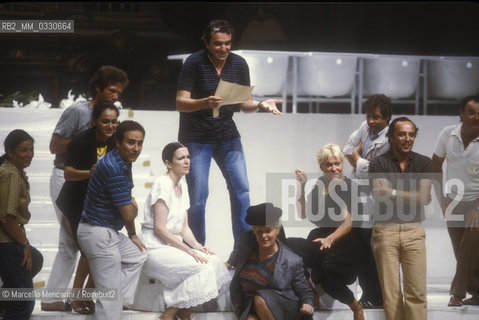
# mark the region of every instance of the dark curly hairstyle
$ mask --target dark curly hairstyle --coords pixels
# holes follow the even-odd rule
[[[129,82],[127,74],[122,70],[116,67],[112,66],[103,66],[98,69],[90,80],[88,86],[88,92],[89,96],[94,98],[96,94],[96,88],[99,88],[101,92],[103,90],[110,85],[115,84],[121,84],[124,90],[126,88]]]
[[[379,108],[383,118],[386,119],[390,120],[392,115],[392,103],[390,98],[383,94],[375,94],[371,96],[363,103],[363,109],[364,109],[366,113],[373,112],[378,108]]]
[[[234,29],[233,28],[229,23],[228,21],[224,20],[212,20],[205,28],[203,31],[202,37],[201,37],[203,41],[208,45],[211,39],[211,32],[217,32],[229,34],[233,34]]]

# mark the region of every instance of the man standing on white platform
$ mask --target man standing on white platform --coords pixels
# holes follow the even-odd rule
[[[122,308],[124,304],[132,304],[142,265],[145,261],[147,256],[143,253],[145,246],[136,235],[134,220],[138,212],[138,207],[135,200],[131,195],[133,184],[131,167],[141,153],[145,133],[144,129],[139,123],[132,121],[124,121],[117,127],[115,139],[116,148],[109,152],[98,163],[90,179],[81,220],[78,229],[77,235],[79,243],[88,260],[91,272],[96,288],[106,293],[115,288],[117,295],[112,299],[98,298],[96,303],[94,319],[121,319]],[[118,231],[124,227],[127,231],[129,239]]]
[[[388,151],[390,146],[387,136],[389,122],[392,114],[392,104],[391,99],[383,94],[374,94],[365,101],[362,108],[366,111],[366,119],[357,130],[352,133],[343,151],[346,157],[354,169],[353,176],[358,179],[364,179],[368,177],[368,173],[370,160]],[[373,224],[372,219],[372,215],[374,207],[372,193],[369,190],[366,202],[363,207],[363,220],[352,224],[359,227],[357,232],[360,236],[362,252],[358,273],[358,280],[363,292],[359,302],[363,309],[374,308],[381,308],[383,304],[382,294],[377,272],[375,261],[371,251],[371,237]]]
[[[179,77],[176,104],[177,109],[180,113],[179,139],[189,150],[191,157],[190,173],[186,176],[191,204],[188,214],[189,225],[199,243],[204,245],[206,240],[205,227],[205,208],[208,195],[208,184],[210,164],[213,158],[225,178],[230,197],[232,227],[235,241],[239,239],[242,233],[251,227],[245,222],[246,210],[250,207],[249,188],[244,153],[239,133],[233,120],[233,115],[238,105],[225,105],[220,108],[218,117],[213,116],[215,111],[225,99],[214,94],[220,80],[246,86],[250,86],[249,68],[244,58],[231,52],[233,29],[226,20],[212,20],[203,32],[204,49],[189,56],[184,63]],[[264,110],[277,115],[281,114],[276,105],[283,102],[282,100],[270,99],[259,102],[251,99],[239,105],[242,111],[247,113]]]
[[[448,306],[455,307],[465,305],[479,305],[479,257],[478,253],[479,239],[479,95],[465,97],[460,104],[460,116],[462,123],[458,125],[452,125],[445,128],[440,133],[432,159],[434,171],[442,174],[443,163],[446,159],[446,178],[449,183],[453,179],[462,182],[462,188],[456,186],[446,190],[447,196],[445,197],[443,192],[436,192],[444,214],[448,208],[453,209],[445,217],[455,256],[457,261],[456,272],[451,284],[450,293],[451,297]],[[473,297],[464,299],[468,291]],[[450,203],[454,200],[461,202],[455,203]]]
[[[69,107],[64,111],[56,125],[51,138],[50,145],[50,152],[55,155],[54,166],[50,181],[50,195],[60,225],[59,238],[59,245],[58,249],[47,284],[47,289],[59,289],[63,290],[67,288],[69,284],[75,268],[78,255],[78,248],[73,238],[69,224],[67,219],[56,205],[56,200],[65,181],[64,176],[64,164],[66,157],[67,147],[73,136],[89,128],[91,123],[91,114],[93,106],[100,101],[108,101],[113,103],[118,100],[120,95],[128,84],[128,77],[124,71],[112,66],[101,66],[96,72],[89,82],[88,88],[89,94],[93,99],[89,101],[77,103]],[[45,311],[71,311],[70,305],[64,301],[44,300],[41,304],[41,309]]]

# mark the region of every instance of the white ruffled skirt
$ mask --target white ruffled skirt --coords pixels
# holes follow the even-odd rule
[[[167,307],[190,308],[204,303],[217,297],[222,286],[231,281],[229,273],[223,261],[217,255],[207,255],[199,251],[198,254],[205,256],[208,260],[207,264],[198,263],[192,256],[181,250],[168,245],[164,245],[147,250],[148,257],[144,266],[144,270],[147,275],[160,281],[163,287],[164,300]]]

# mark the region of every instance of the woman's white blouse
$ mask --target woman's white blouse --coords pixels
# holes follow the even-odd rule
[[[187,185],[183,177],[179,183],[181,190],[181,196],[176,198],[173,183],[170,177],[166,174],[158,178],[153,185],[146,199],[144,209],[144,221],[142,224],[142,228],[144,231],[149,230],[154,231],[154,211],[153,206],[160,199],[164,201],[168,209],[168,213],[166,226],[174,235],[179,235],[182,229],[184,221],[189,205],[189,198]],[[161,244],[166,244],[156,236],[154,237],[146,237],[144,240],[149,243],[144,243],[148,247],[155,247]]]

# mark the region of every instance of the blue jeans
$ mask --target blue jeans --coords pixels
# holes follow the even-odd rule
[[[0,276],[3,283],[3,288],[33,288],[33,278],[41,269],[43,265],[43,256],[37,249],[32,246],[30,247],[32,255],[32,270],[30,273],[22,264],[24,255],[23,253],[23,249],[17,242],[10,242],[8,243],[0,243]],[[6,312],[3,318],[5,320],[13,319],[18,320],[29,319],[34,308],[35,302],[34,300],[30,300],[26,301],[10,301],[2,304]]]
[[[246,211],[249,207],[250,203],[249,196],[249,184],[247,176],[245,159],[240,137],[228,140],[216,143],[187,143],[186,146],[189,150],[191,158],[190,172],[186,177],[189,191],[190,203],[190,208],[188,211],[188,217],[189,225],[198,242],[204,245],[206,240],[205,227],[205,208],[208,195],[208,182],[211,159],[213,158],[219,167],[226,181],[230,197],[232,227],[235,241],[239,240],[240,236],[245,230],[249,230],[250,226],[245,221]]]

